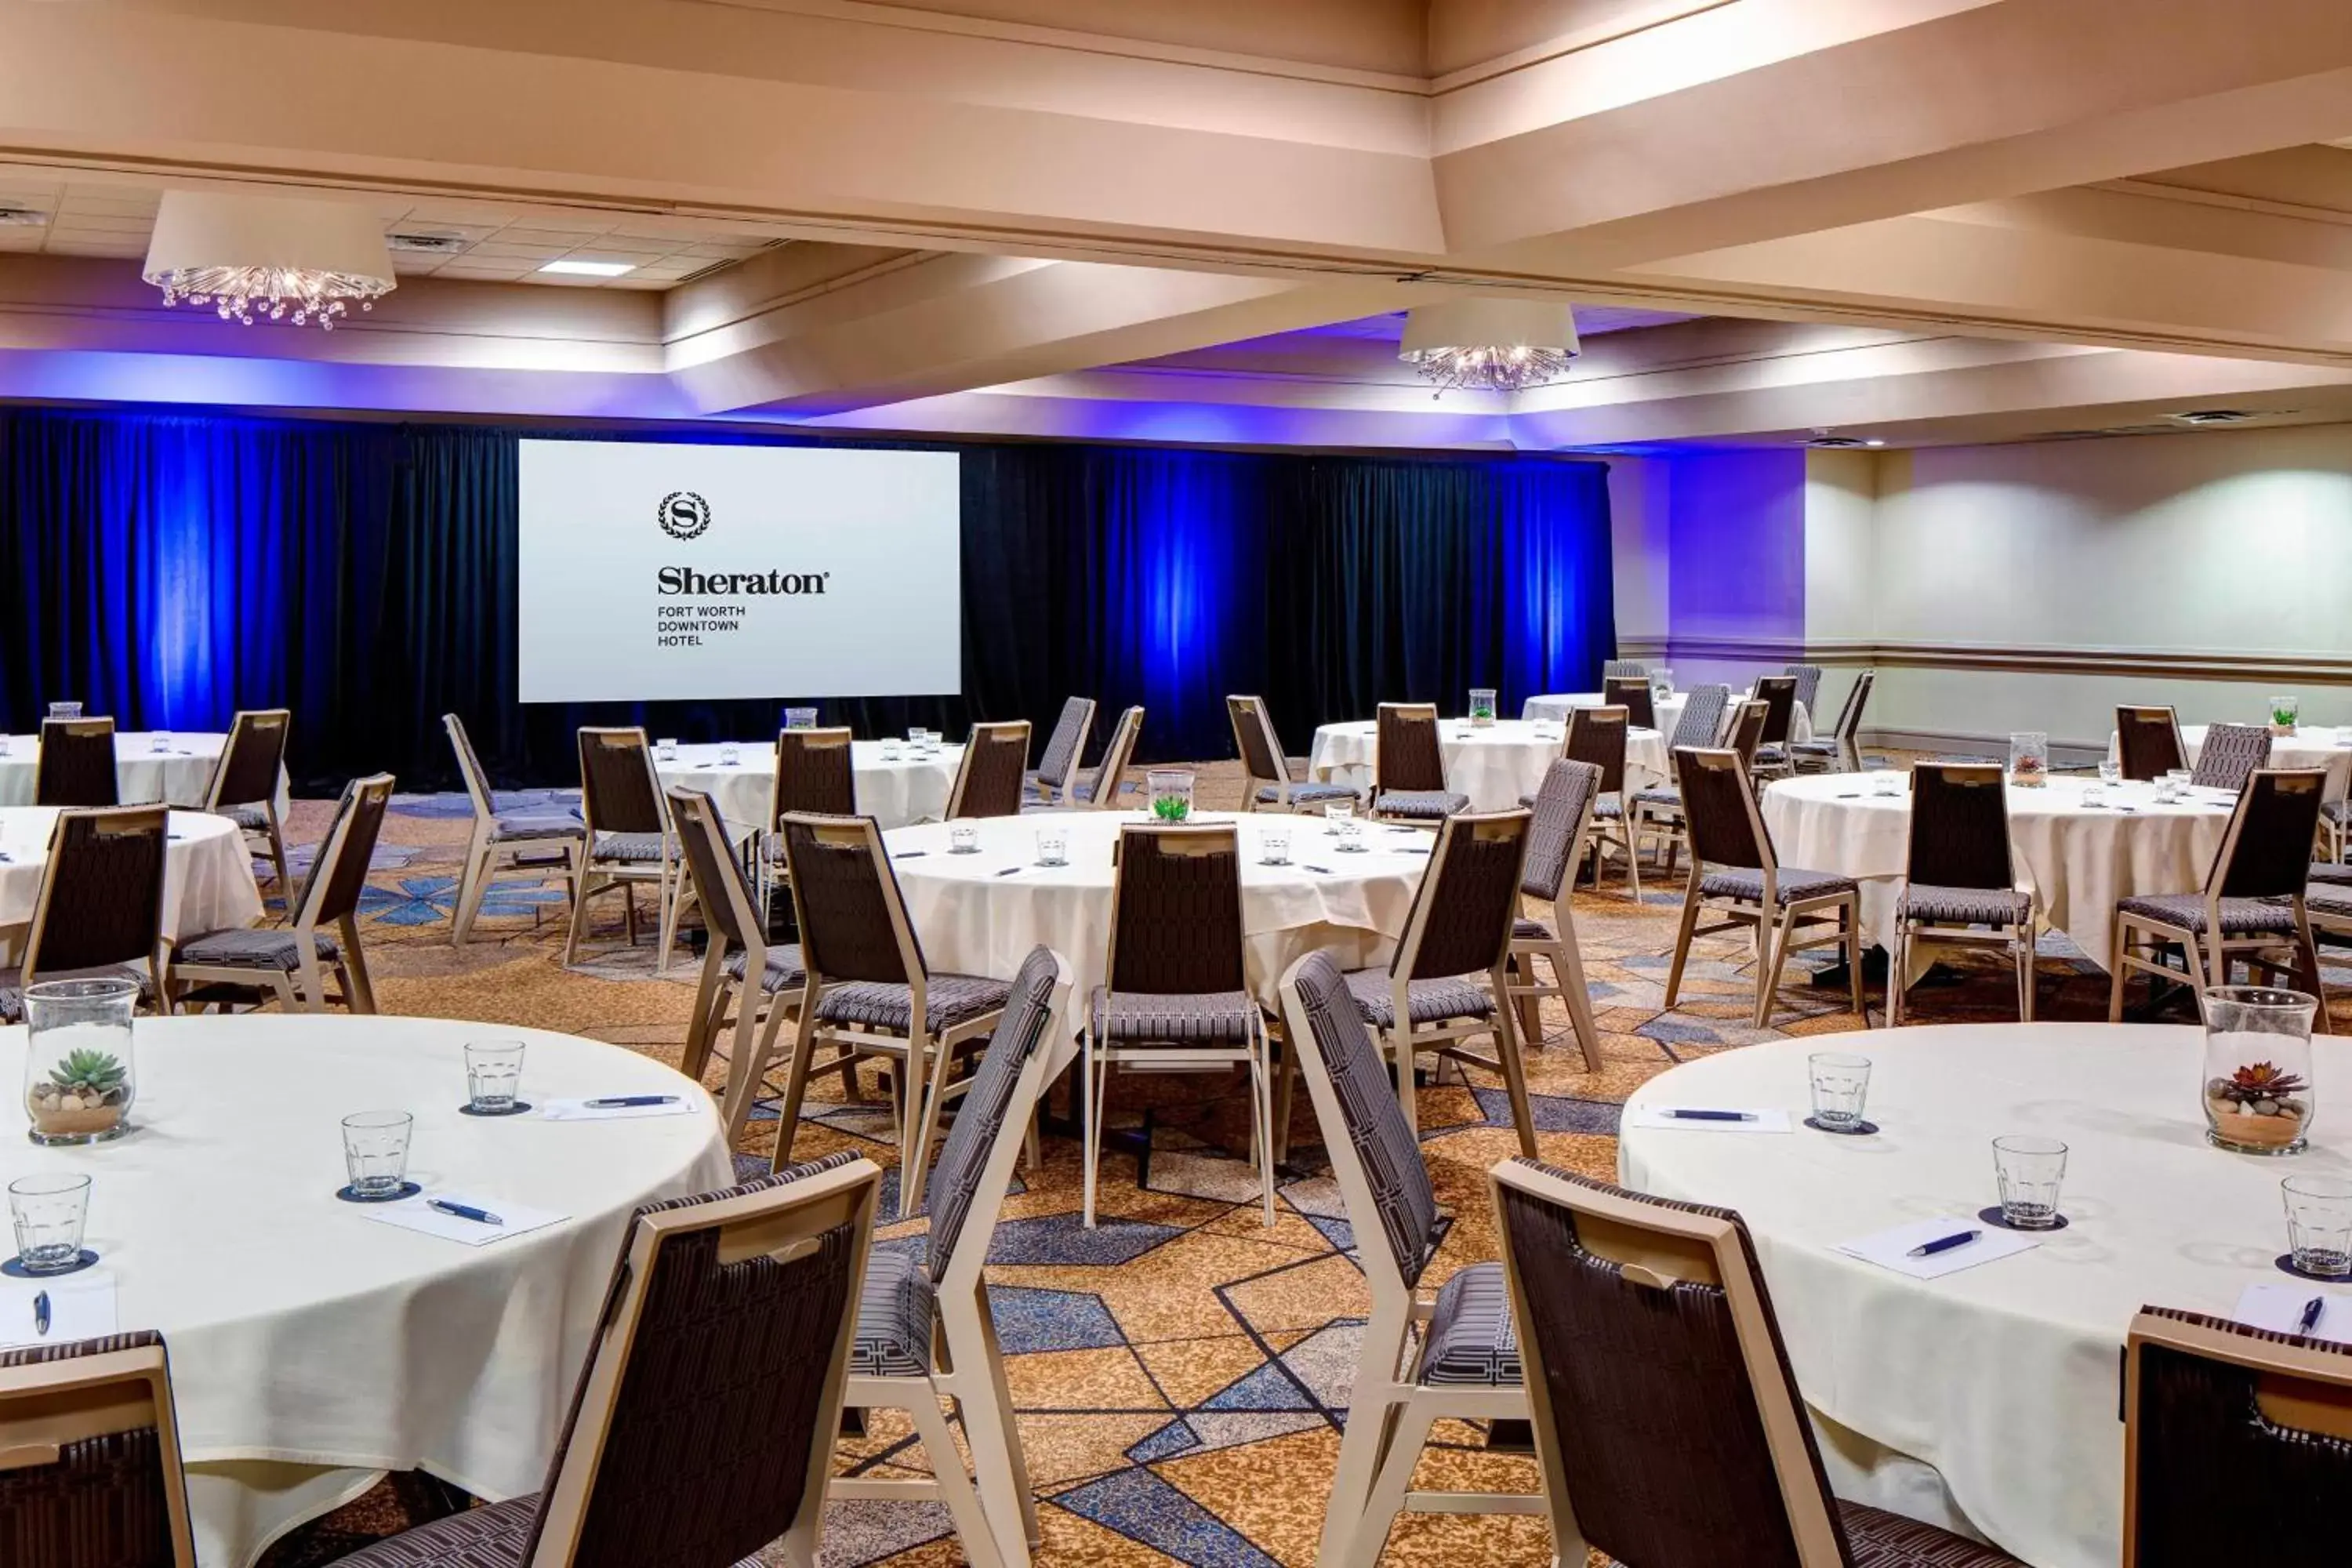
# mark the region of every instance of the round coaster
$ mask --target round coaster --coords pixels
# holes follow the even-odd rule
[[[499,1118],[525,1114],[533,1109],[532,1103],[517,1100],[505,1110],[478,1110],[469,1103],[458,1108],[458,1114],[485,1118]]]
[[[1979,1211],[1978,1218],[1999,1228],[2016,1231],[2021,1234],[2044,1234],[2067,1227],[2070,1222],[2065,1215],[2060,1215],[2051,1226],[2031,1228],[2015,1226],[2007,1221],[2000,1206],[1996,1205]]]
[[[1827,1125],[1810,1115],[1804,1119],[1804,1125],[1831,1135],[1869,1135],[1877,1133],[1880,1130],[1876,1123],[1866,1121],[1859,1121],[1843,1127]]]
[[[338,1200],[356,1204],[370,1204],[395,1202],[419,1194],[422,1190],[418,1184],[404,1181],[396,1190],[380,1196],[368,1196],[360,1194],[348,1185],[337,1190],[334,1194]]]
[[[86,1269],[100,1261],[99,1254],[86,1248],[80,1251],[76,1261],[67,1268],[34,1273],[25,1268],[20,1257],[12,1257],[0,1264],[0,1275],[20,1279],[41,1280],[58,1278]]]
[[[2352,1282],[2345,1276],[2332,1276],[2315,1274],[2303,1269],[2294,1263],[2292,1253],[2279,1255],[2273,1261],[2280,1270],[2296,1278],[2322,1283],[2342,1285]],[[6,1271],[5,1266],[0,1266],[0,1271]]]

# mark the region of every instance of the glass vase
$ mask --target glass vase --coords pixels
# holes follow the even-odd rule
[[[2009,782],[2011,787],[2037,788],[2046,786],[2049,771],[2049,744],[2047,732],[2027,731],[2012,733],[2010,737]]]
[[[1467,711],[1469,721],[1474,727],[1490,727],[1496,722],[1497,694],[1493,689],[1470,689]]]
[[[130,1113],[137,1090],[132,1044],[133,1016],[139,994],[137,982],[126,979],[79,979],[39,983],[26,990],[24,1000],[28,1034],[24,1089],[29,1139],[37,1145],[86,1144],[113,1140],[132,1129]]]
[[[1648,673],[1654,701],[1663,701],[1672,696],[1675,690],[1674,671],[1669,668],[1661,667],[1653,669]]]
[[[783,710],[784,728],[788,731],[805,731],[817,729],[818,720],[818,710],[814,707],[788,707]]]
[[[1147,791],[1152,816],[1160,822],[1180,823],[1188,819],[1192,807],[1195,775],[1190,771],[1148,771],[1147,775]]]
[[[2211,987],[2201,994],[2204,1031],[2203,1100],[2210,1142],[2235,1152],[2284,1156],[2302,1152],[2315,1108],[2311,1038],[2316,999],[2301,992],[2255,987]]]
[[[2273,694],[2269,699],[2270,726],[2273,733],[2279,735],[2292,735],[2298,727],[2300,705],[2299,697],[2290,694]]]

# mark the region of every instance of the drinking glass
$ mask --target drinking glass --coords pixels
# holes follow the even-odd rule
[[[1660,667],[1650,671],[1649,678],[1654,701],[1662,701],[1675,692],[1674,671],[1669,668]]]
[[[677,761],[678,756],[679,742],[672,737],[656,741],[656,752],[657,760],[667,763]]]
[[[2329,1176],[2298,1175],[2284,1179],[2281,1184],[2293,1261],[2296,1268],[2307,1274],[2331,1278],[2352,1278],[2352,1181]]]
[[[509,1115],[517,1108],[526,1047],[521,1040],[499,1039],[467,1043],[464,1048],[471,1110],[479,1115]]]
[[[1883,770],[1873,773],[1872,795],[1880,797],[1892,797],[1900,795],[1903,792],[1903,775],[1899,771]]]
[[[52,719],[66,720],[79,719],[82,715],[83,704],[79,700],[51,702],[47,707],[47,716]]]
[[[1339,821],[1336,826],[1337,841],[1334,847],[1339,851],[1350,853],[1362,852],[1365,848],[1363,838],[1362,824],[1351,816]]]
[[[151,752],[159,754],[170,752],[172,745],[172,734],[167,731],[157,731],[151,733]]]
[[[2271,724],[2274,731],[2290,733],[2298,727],[2300,708],[2299,697],[2286,694],[2273,694],[2269,699]]]
[[[921,726],[910,726],[906,733],[909,745],[919,751],[927,732]]]
[[[1271,828],[1261,830],[1259,835],[1261,865],[1278,866],[1288,865],[1290,858],[1290,834],[1287,828]]]
[[[2179,801],[2188,787],[2191,773],[2188,769],[2172,769],[2166,772],[2158,782],[2156,799],[2162,805]]]
[[[350,1191],[363,1199],[385,1198],[398,1192],[404,1182],[415,1118],[405,1111],[369,1111],[345,1117],[341,1123]]]
[[[4,731],[0,731],[0,757],[4,757],[9,754],[10,736]]]
[[[2119,762],[2111,758],[2100,760],[2097,765],[2098,776],[2102,784],[2108,787],[2117,786],[2121,779],[2121,766]]]
[[[1058,828],[1039,829],[1036,835],[1036,865],[1055,868],[1067,864],[1067,837],[1066,829]]]
[[[2063,1142],[2047,1137],[2014,1135],[1994,1139],[1993,1146],[2002,1218],[2012,1228],[2030,1230],[2054,1228],[2061,1219],[2059,1198],[2069,1150]]]
[[[1353,819],[1355,806],[1353,802],[1335,800],[1326,804],[1324,810],[1325,819],[1337,829]]]
[[[789,707],[784,710],[785,729],[789,731],[813,730],[817,727],[818,710],[815,707]]]
[[[1863,1121],[1872,1063],[1866,1057],[1824,1052],[1809,1056],[1813,1121],[1825,1130],[1840,1132],[1858,1129]]]
[[[974,826],[964,825],[956,825],[950,828],[950,853],[961,855],[977,853],[978,848],[978,829]]]
[[[26,1273],[37,1275],[62,1273],[79,1263],[91,1179],[86,1174],[49,1173],[21,1177],[8,1184],[7,1192],[18,1261]]]
[[[730,742],[721,744],[719,763],[722,767],[739,766],[740,754],[740,748],[737,744]]]
[[[900,744],[895,740],[885,740],[881,746],[881,758],[884,763],[896,763],[900,761]]]

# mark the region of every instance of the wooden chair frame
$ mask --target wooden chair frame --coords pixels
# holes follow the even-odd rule
[[[76,819],[114,817],[123,829],[152,830],[165,837],[165,874],[168,878],[168,821],[172,808],[160,805],[132,806],[59,808],[52,828],[33,910],[21,950],[20,985],[27,990],[40,980],[34,963],[42,948],[58,882],[58,865],[68,824]],[[154,1009],[167,1016],[174,1010],[171,1000],[174,972],[170,962],[170,945],[159,932],[147,960]]]
[[[945,816],[951,821],[965,816],[966,795],[975,766],[992,744],[1010,744],[1017,738],[1024,763],[1027,758],[1032,729],[1027,720],[976,723],[971,727],[952,784]]]
[[[1792,742],[1788,752],[1796,773],[1859,772],[1862,767],[1859,734],[1867,703],[1875,688],[1876,670],[1865,668],[1859,670],[1849,687],[1830,740],[1836,749],[1834,758],[1824,758],[1801,742]],[[1814,742],[1819,742],[1822,733],[1816,729]]]
[[[1318,805],[1300,805],[1294,795],[1302,784],[1316,783],[1290,778],[1289,763],[1263,697],[1237,695],[1226,698],[1229,722],[1234,733],[1236,751],[1244,770],[1244,812],[1320,813]],[[1249,767],[1249,749],[1244,737],[1248,729],[1256,729],[1278,774],[1270,778],[1257,774]],[[1276,802],[1267,804],[1258,799],[1261,789],[1270,786],[1279,792]]]
[[[742,887],[731,884],[700,891],[707,907],[715,897],[728,905],[737,930],[744,934],[745,971],[740,982],[725,973],[730,943],[715,928],[709,929],[679,1070],[699,1082],[721,1037],[731,1029],[728,1078],[720,1097],[726,1137],[730,1149],[742,1133],[761,1081],[760,1068],[773,1058],[776,1039],[784,1022],[796,1020],[804,1001],[804,988],[772,994],[765,985],[768,949],[765,926]],[[709,795],[675,785],[665,793],[672,819],[683,846],[690,835],[705,835],[709,853],[725,864],[731,854],[724,822]]]
[[[568,921],[571,907],[578,899],[588,832],[583,819],[580,835],[571,838],[497,839],[497,813],[489,780],[483,773],[459,715],[453,712],[444,715],[444,727],[451,742],[474,813],[472,830],[460,875],[451,941],[453,946],[465,946],[490,886],[499,877],[514,872],[543,870],[551,864],[560,868],[565,889]]]
[[[1118,810],[1125,787],[1125,774],[1130,763],[1144,718],[1144,710],[1139,705],[1123,710],[1097,762],[1090,792],[1090,798],[1080,804],[1096,810]]]
[[[258,833],[244,829],[247,845],[249,850],[266,851],[274,866],[278,890],[281,902],[291,902],[292,888],[275,787],[259,802],[224,800],[221,793],[240,742],[247,734],[276,729],[278,766],[272,774],[281,773],[291,716],[288,709],[236,711],[207,786],[204,810],[225,816],[239,805],[257,805],[265,815],[266,827]]]
[[[1075,785],[1081,772],[1086,743],[1090,737],[1097,710],[1097,700],[1073,697],[1065,704],[1065,714],[1057,715],[1055,730],[1048,731],[1047,743],[1049,748],[1070,703],[1081,704],[1083,712],[1076,744],[1066,763],[1062,778],[1057,781],[1045,780],[1042,772],[1044,758],[1040,757],[1041,768],[1024,783],[1024,795],[1034,792],[1030,798],[1051,806],[1066,808],[1073,802]]]
[[[157,1436],[157,1458],[162,1468],[173,1568],[196,1568],[197,1561],[166,1347],[160,1342],[0,1369],[0,1471],[57,1463],[65,1445],[152,1427]]]
[[[1948,946],[1964,946],[2005,952],[2012,961],[2021,1023],[2034,1020],[2036,936],[2039,918],[2039,898],[2031,886],[2019,886],[2013,873],[2012,848],[2011,889],[2028,895],[2027,917],[2021,924],[1998,923],[1982,928],[1917,918],[1898,920],[1888,971],[1886,998],[1888,1027],[1899,1026],[1908,989],[1909,951],[1913,942],[1923,940]],[[1921,763],[1918,768],[1935,768],[1948,777],[1959,777],[2002,792],[2003,819],[2007,821],[2005,770],[1999,763]],[[1906,889],[1911,880],[1906,868]]]
[[[583,818],[586,829],[563,961],[567,968],[574,963],[585,931],[590,903],[595,895],[619,889],[625,895],[629,945],[636,941],[635,885],[654,884],[660,899],[656,973],[666,974],[682,903],[683,868],[677,850],[674,825],[667,821],[663,790],[643,728],[632,727],[581,727],[577,736],[583,757]],[[599,834],[620,831],[599,826],[594,817],[594,791],[589,786],[584,762],[590,745],[617,745],[635,748],[642,758],[653,800],[663,816],[658,829],[662,841],[659,859],[652,863],[599,857],[595,848]]]
[[[1596,795],[1587,842],[1591,858],[1594,889],[1600,889],[1607,850],[1613,849],[1624,858],[1629,894],[1638,903],[1642,898],[1639,846],[1642,829],[1637,822],[1626,777],[1622,742],[1630,737],[1630,711],[1622,706],[1605,704],[1572,710],[1563,729],[1561,756],[1579,761],[1573,750],[1580,729],[1615,723],[1621,736],[1618,789],[1607,789],[1604,773],[1603,787]],[[1600,800],[1612,794],[1618,797],[1619,816],[1613,818],[1599,816],[1597,809]],[[1572,871],[1568,885],[1572,889],[1576,879]]]
[[[1438,756],[1441,789],[1451,789],[1451,782],[1444,773],[1443,732],[1439,712],[1434,703],[1385,702],[1377,705],[1374,750],[1370,789],[1365,798],[1368,804],[1367,816],[1377,820],[1406,822],[1418,826],[1429,826],[1429,819],[1381,814],[1376,805],[1389,786],[1383,781],[1383,762],[1377,745],[1379,719],[1393,712],[1402,722],[1426,723]]]
[[[1554,900],[1549,941],[1514,935],[1510,942],[1506,994],[1518,1013],[1517,1026],[1523,1044],[1539,1049],[1546,1043],[1539,1007],[1544,997],[1561,997],[1588,1071],[1599,1071],[1602,1066],[1599,1031],[1593,1016],[1573,921],[1572,905],[1576,873],[1585,856],[1597,791],[1588,800],[1572,832],[1559,898]],[[1533,960],[1539,958],[1549,963],[1554,980],[1549,985],[1537,981]],[[1521,889],[1522,910],[1528,894]]]

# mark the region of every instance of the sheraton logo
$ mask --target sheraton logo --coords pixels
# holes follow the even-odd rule
[[[660,595],[712,597],[824,595],[828,592],[831,572],[805,573],[706,573],[685,567],[668,566],[657,571],[657,590]]]
[[[657,522],[665,533],[678,541],[690,541],[702,535],[711,525],[711,510],[707,500],[698,492],[681,491],[670,493],[662,500],[657,511]]]

